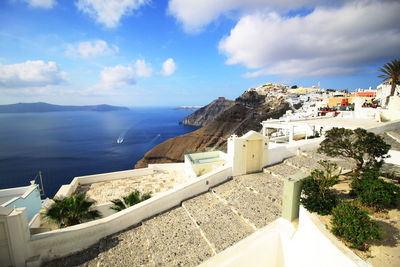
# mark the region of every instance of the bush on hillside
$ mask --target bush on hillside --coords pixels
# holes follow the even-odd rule
[[[347,242],[349,242],[351,247],[356,248],[360,250],[365,250],[369,248],[366,242],[375,239],[380,239],[379,225],[372,221],[371,220],[366,210],[363,210],[351,203],[342,202],[337,205],[332,211],[332,217],[331,221],[332,227],[332,233],[338,236],[343,238]]]
[[[373,208],[378,211],[396,205],[400,192],[400,187],[392,183],[387,182],[380,178],[379,179],[380,173],[378,170],[367,170],[362,173],[358,175],[356,179],[350,184],[352,189],[351,194],[356,196],[360,201],[364,205]]]
[[[337,183],[338,175],[333,174],[337,169],[337,165],[331,163],[327,161],[318,161],[325,169],[324,171],[316,169],[311,172],[311,177],[304,179],[302,187],[302,195],[300,201],[304,207],[308,210],[312,212],[317,212],[318,214],[325,215],[330,214],[332,210],[337,204],[337,197],[329,188]]]

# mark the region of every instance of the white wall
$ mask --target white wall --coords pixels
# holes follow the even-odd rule
[[[284,253],[286,266],[307,267],[318,267],[322,266],[326,267],[349,266],[368,266],[372,267],[370,264],[364,261],[356,255],[348,248],[344,244],[339,241],[326,229],[324,224],[319,220],[315,214],[311,214],[300,205],[300,213],[298,229],[292,239],[288,242],[283,244],[284,246]]]
[[[227,180],[232,175],[232,171],[231,167],[223,167],[197,179],[181,185],[172,190],[163,193],[122,211],[101,219],[49,232],[32,235],[31,239],[28,243],[29,251],[29,257],[35,256],[39,256],[39,260],[35,263],[39,265],[42,260],[49,260],[76,252],[86,248],[97,242],[102,238],[127,228],[128,227],[137,224],[146,219],[176,206],[180,205],[182,201],[209,190],[209,188]]]
[[[259,266],[272,266],[276,267],[281,266],[285,266],[284,257],[284,253],[282,245],[282,240],[290,238],[293,234],[295,230],[294,226],[286,220],[280,218],[254,233],[248,237],[240,241],[236,244],[228,248],[200,265],[201,267],[212,266],[235,266],[239,267],[246,266],[250,266],[254,267]]]
[[[288,221],[282,218],[278,219],[239,242],[201,264],[200,267],[211,266],[276,266],[299,267],[333,267],[342,266],[351,267],[353,266],[372,267],[370,264],[364,261],[356,255],[348,248],[334,237],[329,232],[316,216],[311,214],[302,207],[300,207],[300,216],[297,229]]]
[[[400,165],[400,151],[390,150],[389,151],[390,158],[385,159],[385,162],[393,164]]]
[[[312,150],[317,148],[324,138],[320,137],[321,138],[316,138],[305,140],[301,140],[290,143],[282,144],[273,143],[269,143],[268,160],[268,165],[273,165],[281,162],[286,159],[290,157],[296,156],[298,150],[305,151]]]
[[[224,152],[218,151],[208,151],[210,152],[193,153],[189,155],[185,155],[184,160],[185,158],[185,172],[191,177],[197,177],[205,174],[210,172],[215,169],[227,165],[228,161],[227,156]],[[208,162],[196,163],[192,161],[204,159],[208,159],[209,158],[218,158],[219,160],[212,161]]]

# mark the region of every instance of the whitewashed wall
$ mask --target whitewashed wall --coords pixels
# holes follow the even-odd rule
[[[297,155],[298,150],[303,151],[309,151],[317,148],[324,138],[320,137],[321,138],[315,138],[306,140],[302,140],[296,141],[292,143],[279,144],[275,143],[269,143],[268,158],[268,165],[273,165],[281,162],[286,159]]]
[[[227,180],[232,176],[232,167],[222,167],[197,179],[181,185],[172,190],[161,194],[122,211],[101,219],[49,232],[32,235],[25,245],[28,249],[27,258],[38,256],[36,262],[32,263],[34,265],[39,265],[43,260],[47,261],[55,258],[64,256],[84,249],[94,244],[104,237],[120,231],[128,227],[139,223],[144,220],[181,204],[182,201],[209,190],[209,188]]]

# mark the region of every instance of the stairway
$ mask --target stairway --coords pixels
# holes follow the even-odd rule
[[[102,239],[92,247],[73,255],[47,263],[47,266],[144,266],[195,266],[231,246],[280,217],[282,201],[283,177],[293,174],[299,171],[308,172],[312,171],[314,167],[318,167],[314,154],[310,153],[288,159],[280,164],[265,168],[263,172],[235,177],[231,180],[213,188],[207,192],[185,201],[179,206],[145,221],[138,225]]]

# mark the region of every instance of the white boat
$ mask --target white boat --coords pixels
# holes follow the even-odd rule
[[[124,141],[123,137],[119,137],[117,140],[117,143],[120,144]]]

